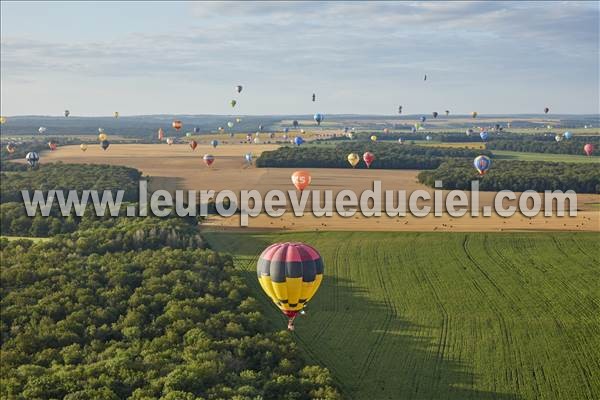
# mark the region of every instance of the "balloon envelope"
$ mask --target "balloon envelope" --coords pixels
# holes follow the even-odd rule
[[[27,162],[28,162],[30,166],[35,167],[38,163],[40,158],[37,152],[31,152],[27,153],[25,158]]]
[[[81,144],[80,145],[80,149],[85,152],[86,151],[88,147],[87,144],[83,143]]]
[[[347,156],[348,163],[349,162],[353,168],[358,164],[360,160],[360,156],[359,155],[355,153],[352,153]]]
[[[179,131],[180,130],[182,126],[182,122],[179,120],[175,120],[172,122],[172,126],[175,130]]]
[[[370,167],[375,158],[372,152],[365,152],[363,155],[363,160],[369,169]]]
[[[589,143],[584,145],[584,151],[587,156],[591,156],[594,150],[594,145]]]
[[[286,243],[276,243],[266,248],[259,257],[257,264],[257,278],[262,289],[280,310],[289,318],[288,329],[293,330],[293,319],[304,307],[307,302],[311,300],[317,291],[322,281],[324,273],[324,267],[322,259],[317,250],[307,244],[296,242],[288,242]]]
[[[212,140],[210,143],[213,148],[216,148],[218,146],[219,142],[216,140]]]
[[[108,148],[110,144],[108,140],[103,140],[100,144],[100,145],[103,150],[107,150],[107,148]]]
[[[203,160],[206,165],[210,167],[213,163],[215,159],[216,158],[212,155],[210,154],[206,154],[203,156]]]
[[[301,191],[305,189],[311,182],[311,175],[306,171],[297,171],[292,174],[291,178],[292,182],[297,189]]]
[[[302,137],[298,136],[294,139],[294,144],[298,146],[299,146],[304,143],[304,141]]]
[[[479,155],[481,156],[476,157],[474,161],[474,166],[478,171],[480,175],[484,175],[489,169],[491,166],[491,159],[488,157],[484,155]]]

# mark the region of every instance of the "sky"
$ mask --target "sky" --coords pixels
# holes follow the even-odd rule
[[[546,105],[556,114],[600,112],[599,22],[600,2],[272,2],[61,2],[43,1],[14,2],[1,0],[0,7],[0,83],[2,115],[61,115],[66,108],[74,115],[109,115],[118,110],[121,115],[171,114],[226,114],[255,115],[278,114],[395,114],[401,104],[406,115],[450,110],[454,115],[477,111],[481,114],[541,113]],[[239,95],[234,90],[238,83],[245,88]],[[233,111],[228,102],[234,98],[238,103]],[[314,91],[318,101],[310,101]]]

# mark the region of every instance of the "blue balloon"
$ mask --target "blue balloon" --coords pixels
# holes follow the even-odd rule
[[[568,140],[572,138],[573,136],[573,135],[570,131],[566,131],[564,134],[564,138]]]
[[[480,136],[483,141],[487,141],[489,137],[489,135],[487,131],[482,131],[480,134]]]
[[[477,156],[474,161],[474,166],[478,171],[480,175],[484,175],[486,171],[490,169],[492,163],[490,158],[486,156],[483,155]]]
[[[296,138],[295,136],[294,143],[298,146],[299,146],[304,143],[304,141],[302,137],[298,136]]]
[[[313,118],[314,118],[314,119],[317,123],[319,126],[321,122],[324,118],[322,114],[318,113],[316,113]]]
[[[421,117],[421,122],[425,122],[426,121],[426,117],[424,116]]]
[[[195,127],[193,130],[194,133],[199,133],[200,131],[199,127]]]
[[[289,132],[289,128],[287,127],[285,127],[284,130],[285,133],[288,133]]]
[[[214,147],[212,148],[216,148],[218,146],[219,142],[216,140],[212,140],[210,144]]]

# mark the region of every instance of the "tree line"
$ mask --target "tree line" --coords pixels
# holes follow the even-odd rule
[[[480,183],[480,190],[489,191],[511,190],[516,191],[534,190],[540,192],[547,190],[573,190],[578,193],[600,193],[600,169],[594,168],[588,164],[556,162],[508,161],[500,160],[494,160],[491,168],[484,177],[479,177],[471,163],[467,163],[457,160],[447,160],[434,170],[421,172],[418,176],[420,182],[433,187],[436,180],[441,180],[443,184],[443,189],[451,189],[470,190],[472,180],[479,179]]]
[[[369,151],[375,155],[375,159],[370,169],[435,169],[443,162],[453,158],[472,159],[478,155],[483,154],[491,156],[491,152],[487,151],[457,148],[444,148],[428,147],[405,144],[396,144],[360,141],[340,142],[334,146],[303,146],[297,147],[285,146],[272,151],[263,152],[256,162],[257,167],[269,167],[282,168],[286,167],[303,168],[352,168],[347,159],[348,154],[357,153],[361,158],[364,152]],[[362,161],[355,168],[367,168]]]
[[[584,155],[583,148],[586,143],[592,143],[597,150],[600,145],[600,136],[576,136],[568,140],[564,138],[561,142],[556,142],[553,136],[542,139],[533,139],[523,138],[519,140],[514,140],[500,139],[492,141],[486,144],[486,148],[490,150],[501,150],[523,152],[543,153],[554,154],[567,154]]]

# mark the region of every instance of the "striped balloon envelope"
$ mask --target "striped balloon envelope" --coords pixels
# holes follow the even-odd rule
[[[257,274],[260,285],[265,292],[289,319],[288,329],[293,330],[293,321],[296,316],[314,295],[322,282],[324,267],[321,257],[317,250],[306,244],[297,242],[275,243],[267,248],[260,255],[257,265]]]

